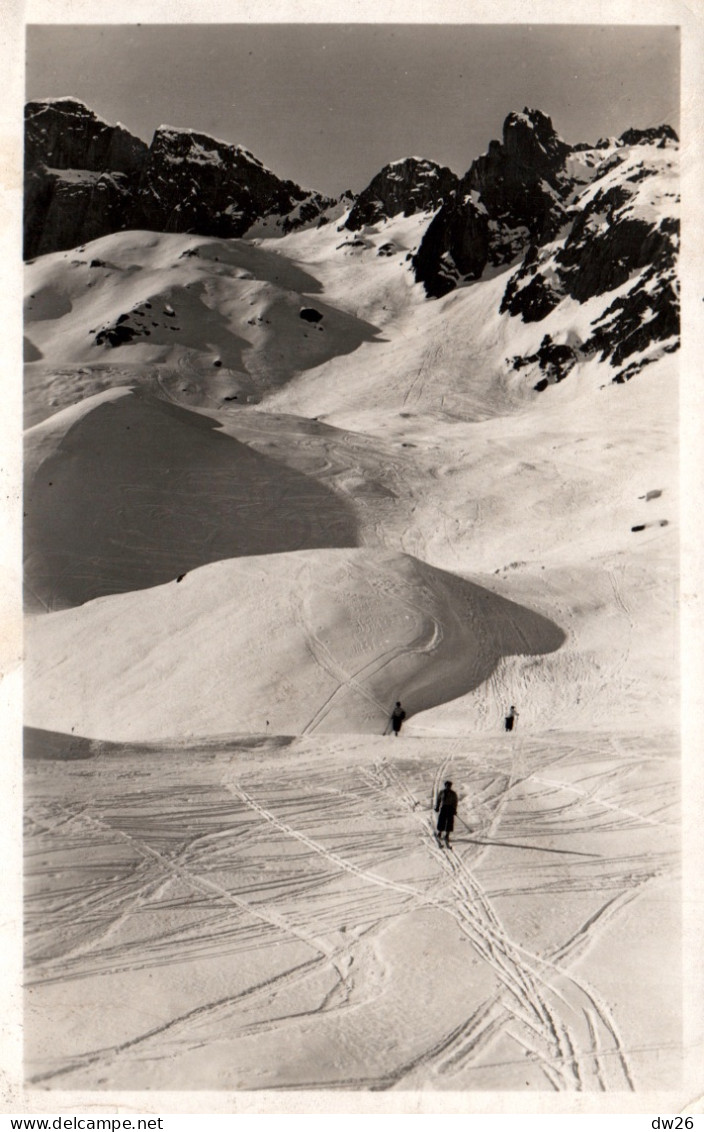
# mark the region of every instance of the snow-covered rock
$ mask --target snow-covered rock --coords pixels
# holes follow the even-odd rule
[[[525,109],[522,114],[512,113],[505,119],[502,142],[492,141],[486,153],[475,160],[461,181],[454,197],[445,203],[429,227],[414,262],[417,281],[423,282],[428,295],[439,296],[448,292],[464,278],[478,278],[488,264],[498,265],[510,262],[533,241],[542,242],[556,234],[564,220],[563,198],[570,184],[563,166],[571,148],[558,137],[549,118],[540,111]]]
[[[653,139],[637,145],[620,147],[596,167],[593,181],[577,193],[568,213],[571,222],[565,238],[539,248],[533,246],[507,284],[500,309],[527,322],[542,322],[552,310],[571,299],[582,305],[595,297],[602,297],[601,309],[591,322],[588,333],[578,341],[578,348],[586,357],[598,351],[602,361],[610,360],[615,368],[629,362],[613,379],[622,380],[633,375],[646,359],[634,365],[635,358],[654,347],[661,350],[677,348],[679,331],[679,299],[676,267],[679,244],[679,204],[677,155],[667,134],[667,148],[654,144],[661,135],[656,132]]]
[[[229,237],[242,235],[265,217],[273,232],[284,232],[325,219],[339,202],[279,178],[248,150],[188,129],[159,126],[149,147],[122,127],[109,125],[76,99],[66,98],[27,103],[25,130],[25,258],[75,246],[128,227]]]
[[[400,214],[411,216],[417,212],[433,210],[439,207],[457,187],[459,178],[448,168],[431,161],[416,157],[411,157],[386,165],[359,195],[345,223],[346,228],[355,231],[384,219]]]
[[[129,226],[132,218],[135,180],[139,175],[147,152],[147,145],[119,125],[111,126],[78,100],[70,98],[30,101],[25,108],[25,175],[24,230],[25,254],[27,258],[62,248],[68,248]]]

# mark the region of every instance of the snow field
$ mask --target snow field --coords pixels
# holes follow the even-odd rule
[[[156,748],[92,744],[90,750],[54,736],[51,760],[28,761],[28,1063],[33,1084],[61,1088],[175,1088],[190,1080],[210,1089],[301,1088],[620,1090],[672,1087],[678,1074],[678,1030],[672,1004],[678,988],[673,833],[676,821],[675,745],[580,735],[418,740],[359,736],[217,741]],[[440,848],[431,834],[430,794],[449,774],[461,798],[452,851]],[[44,1019],[60,1014],[68,1022],[50,1037]],[[28,751],[42,754],[42,739],[29,734]],[[625,982],[615,978],[614,948]]]
[[[524,608],[402,554],[357,550],[330,550],[248,557],[214,563],[162,586],[99,599],[72,610],[32,618],[27,627],[28,663],[25,715],[28,725],[101,739],[165,739],[182,734],[209,736],[232,732],[264,732],[268,720],[273,733],[295,734],[313,731],[383,732],[400,688],[408,711],[420,711],[482,685],[501,656],[512,650],[537,653],[557,649],[564,638],[556,625]]]
[[[581,338],[604,305],[564,302],[538,325],[496,314],[510,269],[430,303],[412,282],[407,262],[429,218],[414,216],[349,234],[333,224],[255,243],[127,232],[29,264],[26,521],[27,580],[28,1079],[40,1088],[287,1088],[608,1091],[677,1088],[681,1066],[677,874],[677,359],[661,358],[625,386],[611,385],[611,368],[589,360],[540,395],[510,359],[536,350],[546,331],[558,342]],[[433,840],[430,799],[448,774],[462,796],[453,852]],[[92,341],[100,327],[144,326],[150,308],[158,327],[112,349]],[[381,736],[396,698],[410,713],[399,739]],[[500,730],[510,702],[521,712],[514,736]],[[321,311],[323,331],[299,318],[301,306]]]

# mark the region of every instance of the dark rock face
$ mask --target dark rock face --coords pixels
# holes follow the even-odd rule
[[[71,176],[40,167],[26,176],[25,183],[24,253],[26,258],[72,247],[128,227],[133,208],[133,194],[126,174],[100,174],[89,171],[71,171]]]
[[[571,185],[564,171],[564,161],[572,149],[558,137],[549,118],[539,111],[525,109],[522,114],[510,114],[504,123],[503,142],[491,141],[487,152],[476,160],[462,179],[452,200],[445,203],[428,231],[414,260],[417,280],[423,282],[428,294],[437,297],[449,290],[445,265],[451,259],[459,272],[453,286],[463,277],[476,279],[487,264],[498,265],[512,261],[532,242],[543,242],[558,231],[565,218],[563,199]],[[473,258],[471,270],[465,274],[460,266],[468,242],[477,247],[478,212],[485,218],[480,224],[486,231],[486,258],[478,269],[478,259]],[[433,258],[437,264],[434,272],[432,266]],[[427,239],[432,246],[423,247]],[[467,232],[462,228],[465,217]]]
[[[292,182],[282,181],[267,169],[250,152],[191,131],[161,127],[155,134],[140,178],[135,205],[134,227],[143,227],[160,231],[187,232],[223,237],[240,237],[258,218],[272,212],[286,213],[306,197],[306,193]]]
[[[109,126],[76,99],[59,99],[27,103],[25,122],[25,257],[65,249],[128,227],[229,237],[243,235],[254,222],[270,215],[281,219],[278,226],[283,232],[313,222],[335,203],[331,198],[305,191],[291,181],[281,180],[248,151],[191,131],[160,127],[149,147],[119,126]]]
[[[587,352],[599,352],[603,361],[610,357],[612,364],[619,366],[629,357],[644,350],[653,342],[663,342],[677,338],[680,330],[678,283],[673,263],[664,269],[655,265],[642,275],[635,287],[624,296],[617,297],[595,324],[595,329],[584,347]]]
[[[134,185],[147,155],[147,145],[120,126],[110,126],[81,103],[71,99],[29,102],[25,111],[24,255],[28,258],[51,251],[72,247],[128,226],[134,206]]]
[[[431,221],[413,261],[416,280],[423,283],[428,294],[438,298],[454,289],[462,279],[479,279],[488,261],[490,246],[490,233],[487,213],[470,203],[451,198]]]
[[[411,157],[385,166],[358,196],[345,225],[349,230],[356,231],[379,220],[400,214],[410,216],[419,211],[431,210],[440,206],[457,186],[459,179],[449,168],[441,166],[431,161]]]
[[[563,268],[561,275],[567,292],[580,302],[615,289],[627,281],[632,272],[647,265],[658,254],[664,251],[669,243],[668,237],[657,229],[652,229],[644,220],[632,219],[616,224],[601,235],[592,233],[576,241],[568,240],[563,250],[557,256],[557,263]]]
[[[139,174],[147,153],[147,145],[119,125],[110,126],[77,100],[69,99],[29,102],[25,109],[25,167],[29,169],[41,164],[53,169],[77,169],[133,175]]]

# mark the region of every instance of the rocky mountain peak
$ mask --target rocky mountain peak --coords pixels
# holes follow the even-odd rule
[[[550,172],[560,165],[572,148],[560,138],[554,129],[551,118],[539,110],[524,108],[522,113],[512,112],[506,118],[503,127],[503,147],[506,158],[526,169]]]
[[[40,164],[55,169],[80,169],[101,172],[135,174],[140,170],[148,149],[147,145],[120,125],[110,125],[77,99],[66,97],[57,99],[37,100],[29,102],[25,109],[25,168],[32,168]]]
[[[486,199],[493,198],[512,218],[529,223],[532,219],[533,201],[526,212],[524,199],[526,191],[540,187],[542,180],[558,189],[565,159],[572,148],[560,139],[553,127],[551,119],[540,111],[526,109],[521,113],[513,112],[506,117],[503,128],[503,144],[492,140],[486,153],[475,160],[462,180],[469,190],[478,190]]]
[[[452,289],[463,278],[478,278],[488,264],[496,266],[511,262],[532,243],[540,243],[554,235],[565,221],[565,198],[571,183],[565,172],[565,160],[573,150],[555,132],[550,118],[540,111],[527,109],[507,115],[503,128],[503,141],[492,140],[486,153],[475,160],[461,181],[453,199],[447,199],[429,227],[414,261],[417,280],[423,282],[429,295],[439,296]]]
[[[646,129],[637,129],[631,128],[623,133],[619,138],[619,142],[624,145],[652,144],[658,141],[663,149],[668,141],[678,143],[678,135],[671,126],[664,124],[663,125]]]
[[[457,187],[460,179],[451,170],[432,161],[414,156],[395,161],[385,166],[359,195],[346,223],[348,229],[355,231],[382,219],[401,214],[408,216],[439,207]]]
[[[229,237],[242,236],[254,223],[267,215],[290,220],[277,226],[284,231],[320,217],[334,202],[277,176],[244,147],[227,143],[191,129],[160,125],[149,147],[122,127],[110,125],[76,98],[59,98],[27,103],[25,123],[25,257],[71,247],[124,228],[145,228],[161,231],[196,231],[203,234]]]
[[[256,219],[272,211],[287,212],[306,196],[305,192],[291,182],[282,181],[244,148],[221,141],[196,131],[161,125],[156,131],[143,168],[137,191],[136,207],[142,212],[144,226],[158,230],[197,231],[206,235],[241,236]]]

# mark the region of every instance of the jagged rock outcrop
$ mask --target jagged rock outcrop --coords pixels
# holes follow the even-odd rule
[[[325,219],[325,213],[337,203],[331,198],[301,188],[293,182],[280,179],[247,150],[192,131],[163,126],[157,130],[149,147],[122,127],[109,125],[76,99],[66,98],[27,103],[26,112],[24,233],[26,258],[74,246],[128,227],[229,237],[243,235],[254,223],[271,215],[273,228],[284,232]]]
[[[569,192],[570,182],[563,165],[572,148],[558,137],[549,118],[540,111],[525,109],[522,114],[512,113],[505,119],[502,142],[492,141],[487,152],[475,161],[460,182],[453,199],[445,203],[429,228],[414,260],[416,279],[423,283],[428,294],[437,298],[452,289],[462,277],[477,278],[488,264],[497,265],[510,262],[532,242],[541,243],[556,233],[564,221],[565,213],[564,199]],[[470,272],[463,272],[461,264],[467,261],[466,251],[470,244],[473,250]],[[448,272],[448,263],[454,263],[456,270]]]
[[[580,303],[617,291],[613,300],[592,323],[592,331],[578,347],[583,357],[596,354],[616,367],[653,346],[667,343],[671,348],[679,333],[679,302],[676,264],[679,248],[679,218],[674,214],[679,200],[676,157],[660,144],[663,136],[669,143],[674,132],[667,127],[652,131],[630,131],[622,137],[638,137],[630,146],[619,138],[616,149],[596,169],[593,182],[576,195],[568,214],[571,224],[564,240],[533,249],[507,283],[500,309],[527,322],[542,321],[566,296]],[[635,372],[631,361],[628,376]]]
[[[65,98],[30,102],[25,109],[24,253],[27,258],[43,253],[72,247],[129,226],[134,212],[136,178],[140,175],[147,152],[147,145],[119,125],[111,126],[77,100]]]
[[[459,178],[450,169],[431,161],[415,157],[410,157],[385,166],[358,196],[344,227],[355,232],[366,226],[399,214],[409,216],[419,212],[438,208],[458,186]]]
[[[128,227],[133,210],[134,196],[126,173],[99,173],[88,170],[50,170],[43,167],[30,172],[26,177],[24,199],[24,254],[27,259],[53,251],[70,248]]]
[[[148,149],[147,145],[120,125],[111,126],[78,100],[70,98],[30,101],[25,108],[25,168],[30,169],[42,164],[54,169],[72,169],[133,175],[140,173]]]
[[[138,185],[134,226],[166,231],[182,232],[189,231],[220,237],[239,237],[259,218],[273,212],[286,214],[309,195],[293,182],[281,180],[243,147],[230,145],[194,131],[162,126],[155,132]]]
[[[623,133],[620,137],[620,143],[627,146],[658,142],[664,147],[668,141],[677,143],[679,139],[677,134],[671,126],[665,124],[658,127],[654,127],[646,129],[637,129],[631,128]]]

